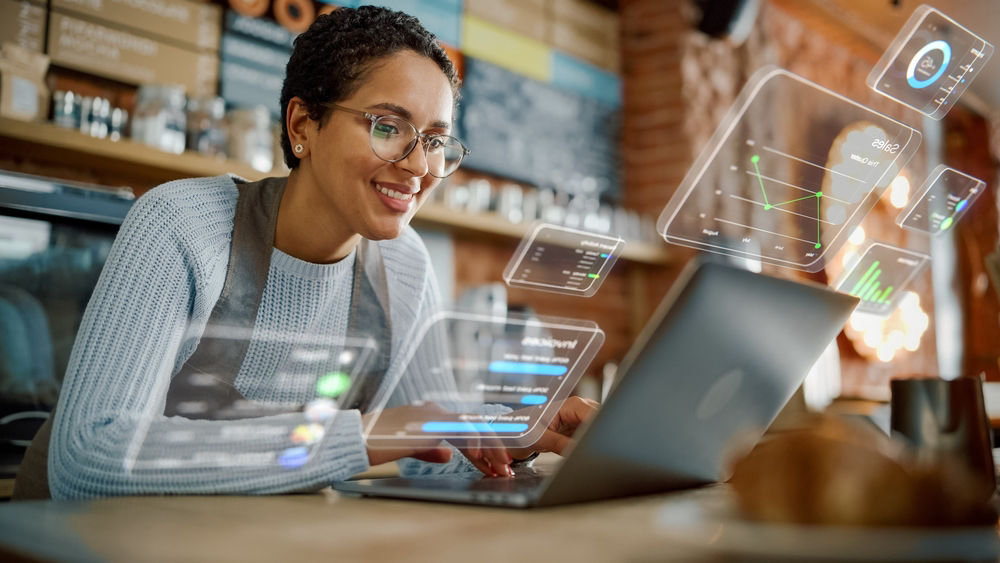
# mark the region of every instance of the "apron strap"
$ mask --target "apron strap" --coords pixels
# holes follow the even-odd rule
[[[289,412],[287,405],[269,405],[248,400],[235,388],[235,380],[246,356],[269,270],[279,206],[286,182],[286,178],[268,178],[258,182],[240,185],[233,231],[232,247],[224,287],[206,325],[207,329],[233,330],[240,338],[203,338],[195,351],[170,382],[164,413],[168,416],[181,416],[191,419],[243,419]],[[391,337],[388,287],[383,259],[377,243],[362,239],[358,246],[354,265],[347,335],[374,340],[376,349],[371,365],[356,375],[347,393],[339,401],[339,408],[367,410],[375,399],[388,369],[391,356]]]

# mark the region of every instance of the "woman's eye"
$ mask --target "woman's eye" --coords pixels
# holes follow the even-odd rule
[[[399,129],[391,123],[380,122],[375,124],[373,131],[373,134],[380,138],[389,138],[399,134]]]
[[[444,139],[440,137],[429,137],[426,144],[426,149],[429,151],[437,151],[442,149],[446,144]]]

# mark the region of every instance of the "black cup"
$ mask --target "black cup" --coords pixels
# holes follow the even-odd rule
[[[902,438],[915,448],[921,457],[935,459],[951,459],[964,461],[981,485],[986,496],[992,495],[996,488],[996,478],[992,452],[989,421],[985,409],[981,380],[977,377],[960,377],[948,380],[939,377],[914,376],[891,380],[891,430],[894,437]]]

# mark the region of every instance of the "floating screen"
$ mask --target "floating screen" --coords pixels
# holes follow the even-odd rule
[[[560,402],[570,394],[603,342],[605,333],[593,322],[567,319],[530,317],[499,317],[475,313],[448,312],[435,315],[424,328],[406,365],[419,373],[403,374],[399,386],[422,374],[425,381],[437,381],[437,386],[408,386],[406,395],[412,397],[408,405],[393,404],[370,417],[364,431],[370,447],[398,447],[443,439],[457,446],[475,443],[481,447],[525,447],[535,443],[558,410]]]
[[[919,147],[920,132],[787,71],[771,67],[753,76],[659,217],[658,229],[667,242],[812,272],[822,269],[828,257],[833,255]]]
[[[896,222],[901,227],[937,235],[949,231],[985,189],[985,182],[943,165],[938,165],[931,173],[919,190],[897,217]]]
[[[225,467],[249,471],[260,468],[277,466],[289,470],[305,466],[322,442],[338,411],[338,403],[365,374],[377,347],[375,340],[362,338],[328,338],[320,336],[209,327],[202,336],[200,345],[213,338],[235,346],[240,339],[251,339],[247,353],[248,358],[267,348],[266,356],[284,358],[273,365],[259,393],[251,386],[242,390],[247,396],[234,402],[219,401],[219,386],[227,385],[215,374],[202,372],[190,375],[193,391],[191,404],[178,406],[179,416],[162,417],[162,405],[150,407],[154,410],[139,420],[126,456],[125,467],[130,472],[184,471]],[[161,370],[172,372],[174,355],[169,353]]]
[[[835,286],[838,291],[852,295],[862,300],[855,311],[882,316],[887,315],[895,309],[901,296],[907,287],[929,262],[929,256],[916,252],[895,247],[881,243],[871,243],[852,267],[846,269]]]
[[[548,224],[538,224],[522,241],[504,271],[504,280],[509,286],[589,297],[595,294],[611,270],[625,244],[624,239]]]
[[[917,8],[867,77],[867,84],[878,92],[935,119],[942,119],[982,69],[993,53],[995,47],[931,6],[922,5]]]

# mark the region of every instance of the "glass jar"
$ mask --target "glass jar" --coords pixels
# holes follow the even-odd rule
[[[248,164],[256,170],[263,172],[270,172],[274,164],[273,140],[271,129],[271,114],[266,106],[257,106],[253,108],[231,110],[228,115],[229,127],[229,134],[228,151],[230,158]]]
[[[58,90],[53,93],[53,123],[58,126],[70,129],[76,129],[80,127],[81,97],[73,91],[68,91]]]
[[[187,148],[207,156],[226,157],[226,131],[224,123],[225,107],[225,102],[221,97],[209,96],[189,98],[187,105]]]
[[[181,154],[185,148],[186,115],[185,110],[186,101],[183,87],[160,85],[145,85],[140,87],[134,116],[132,120],[132,136],[135,141],[175,154]]]

